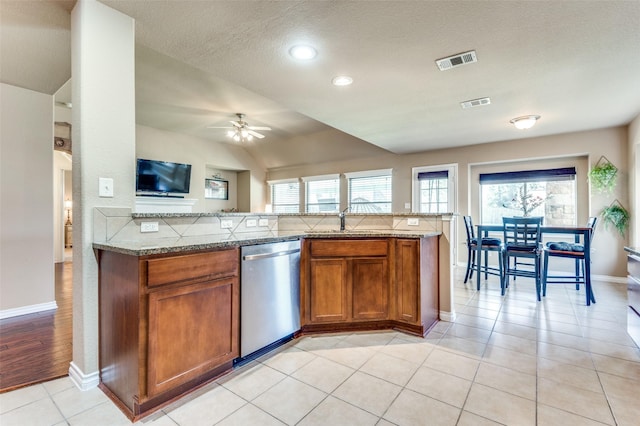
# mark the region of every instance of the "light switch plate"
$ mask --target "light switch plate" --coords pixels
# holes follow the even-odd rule
[[[114,195],[114,183],[112,178],[104,178],[100,177],[99,180],[99,197],[113,197]]]
[[[258,222],[254,219],[247,219],[246,223],[246,227],[256,227],[257,223]]]
[[[405,209],[409,209],[411,208],[411,204],[410,202],[406,202],[405,204],[404,202],[404,207]]]
[[[261,227],[265,227],[269,226],[269,222],[268,219],[259,219],[258,225]]]
[[[233,221],[231,220],[221,220],[221,228],[226,229],[232,228],[233,226]]]
[[[408,218],[407,221],[407,225],[410,226],[418,226],[419,224],[419,218]]]

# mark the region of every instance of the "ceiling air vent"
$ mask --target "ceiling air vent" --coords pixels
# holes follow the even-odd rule
[[[462,108],[465,109],[476,107],[480,106],[489,105],[491,102],[489,97],[483,97],[485,98],[481,98],[465,101],[460,103]]]
[[[436,64],[441,71],[444,71],[452,68],[470,63],[477,62],[476,51],[469,51],[444,58],[436,60]]]

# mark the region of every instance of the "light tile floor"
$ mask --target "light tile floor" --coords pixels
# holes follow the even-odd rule
[[[512,284],[505,298],[500,296],[497,282],[491,277],[479,292],[458,280],[455,296],[456,323],[440,322],[424,339],[392,331],[387,332],[325,335],[299,339],[243,367],[137,423],[150,426],[249,425],[588,425],[637,425],[640,418],[640,351],[626,333],[626,288],[625,284],[595,283],[596,304],[586,308],[583,291],[577,292],[569,286],[550,286],[546,299],[537,304],[531,280],[521,279]],[[2,426],[21,425],[126,425],[130,423],[99,389],[80,393],[67,377],[0,395],[0,422]]]

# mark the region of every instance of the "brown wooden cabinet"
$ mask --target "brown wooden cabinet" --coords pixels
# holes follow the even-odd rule
[[[419,238],[305,239],[301,267],[301,313],[302,333],[374,329],[395,328],[417,334],[423,334],[438,320],[438,266],[437,237]]]
[[[234,359],[238,357],[239,291],[239,257],[238,248],[220,251],[178,255],[163,255],[139,257],[108,251],[99,251],[100,366],[101,388],[133,419],[139,418],[175,398],[231,369]]]
[[[437,238],[406,239],[395,239],[395,246],[395,318],[397,327],[409,331],[420,334],[425,334],[438,319],[439,315],[438,308],[438,243]]]

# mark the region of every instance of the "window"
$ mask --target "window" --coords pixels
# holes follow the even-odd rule
[[[298,213],[300,205],[299,201],[300,197],[300,188],[298,179],[294,179],[292,180],[273,181],[268,182],[271,188],[271,199],[272,209],[274,213]]]
[[[391,169],[351,173],[344,173],[348,180],[348,202],[349,211],[355,213],[391,213],[392,209],[392,180]]]
[[[575,167],[566,168],[480,174],[481,202],[481,223],[502,223],[502,216],[544,216],[544,224],[551,226],[575,226],[577,222],[576,205]]]
[[[448,181],[449,183],[448,171],[419,172],[417,177],[419,184],[419,212],[424,213],[444,213],[448,212]]]
[[[305,207],[306,212],[311,213],[338,212],[340,203],[340,188],[339,175],[327,175],[302,178],[305,183],[306,200]]]

